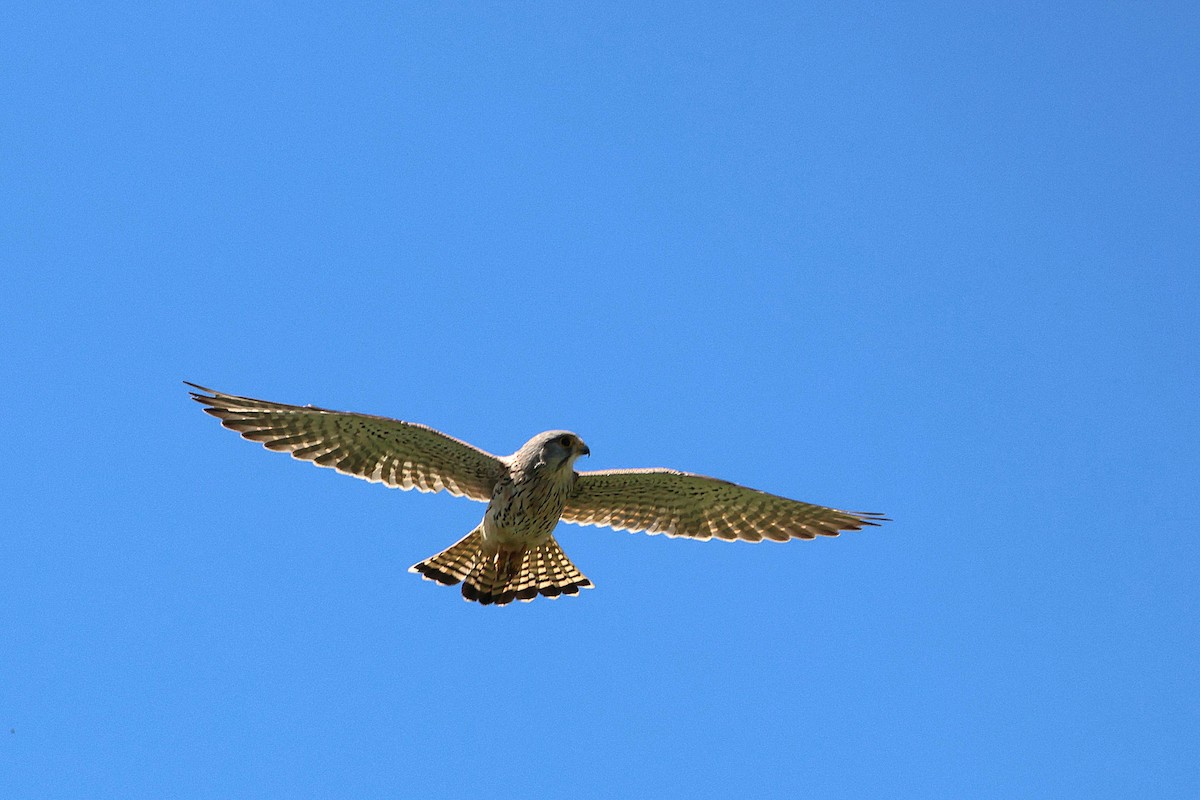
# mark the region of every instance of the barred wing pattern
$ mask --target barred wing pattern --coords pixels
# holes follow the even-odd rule
[[[615,529],[705,540],[784,541],[837,535],[841,530],[857,530],[887,520],[882,515],[868,512],[850,512],[796,501],[710,477],[663,469],[580,472],[562,515],[563,520],[583,525],[609,526]]]
[[[432,492],[442,491],[484,502],[490,501],[496,483],[507,468],[500,458],[427,427],[390,418],[304,406],[297,406],[230,395],[190,383],[186,384],[200,391],[191,393],[193,399],[205,406],[205,412],[221,420],[221,424],[252,441],[261,442],[267,449],[291,453],[293,457],[360,478],[398,488]]]

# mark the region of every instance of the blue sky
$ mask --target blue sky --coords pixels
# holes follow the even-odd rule
[[[456,4],[305,5],[45,3],[9,8],[0,38],[0,329],[8,457],[0,461],[0,796],[45,798],[430,796],[1195,797],[1199,791],[1197,424],[1200,15],[1192,3]],[[889,513],[891,525],[830,540],[757,545],[691,542],[563,525],[562,547],[599,588],[576,598],[483,609],[404,570],[470,531],[483,507],[461,499],[390,491],[269,453],[223,430],[186,397],[182,379],[237,393],[420,421],[504,454],[544,428],[572,428],[591,444],[590,467],[667,466],[711,474],[807,501]]]

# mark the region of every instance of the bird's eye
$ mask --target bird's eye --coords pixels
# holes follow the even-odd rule
[[[565,436],[560,437],[559,442],[563,447],[570,447],[572,443],[572,437],[563,435]]]

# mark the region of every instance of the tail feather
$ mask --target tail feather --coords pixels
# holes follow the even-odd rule
[[[486,605],[496,603],[501,599],[507,584],[508,561],[502,553],[487,555],[480,553],[471,572],[464,581],[462,589],[463,597],[469,601],[476,601]]]
[[[570,587],[564,587],[565,593],[576,594],[580,588],[592,588],[591,581],[570,561],[562,550],[556,545],[555,549],[558,559],[559,568],[562,579],[570,583]]]
[[[538,557],[539,550],[535,548],[524,552],[520,569],[514,585],[511,587],[515,598],[526,602],[531,600],[538,595],[537,573],[534,566]]]
[[[413,566],[410,571],[419,573],[425,578],[447,585],[462,583],[462,595],[467,600],[487,604],[505,605],[515,600],[530,601],[539,595],[555,598],[563,594],[578,595],[580,588],[590,588],[594,585],[571,562],[553,537],[534,548],[521,551],[486,552],[481,530],[477,528],[450,548]]]
[[[559,594],[578,594],[581,588],[590,588],[592,584],[573,564],[552,538],[547,544],[553,545],[545,554],[549,562],[549,581],[555,593],[542,592],[548,596],[555,596]]]
[[[466,579],[474,567],[483,543],[481,528],[477,528],[447,549],[411,567],[409,571],[421,574],[423,578],[447,585],[454,585]]]
[[[544,596],[556,598],[564,592],[563,584],[567,583],[553,552],[542,553],[543,573]]]

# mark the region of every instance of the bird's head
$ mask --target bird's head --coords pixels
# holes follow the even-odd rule
[[[517,456],[522,457],[530,464],[555,471],[572,469],[574,461],[580,456],[590,455],[590,450],[580,437],[572,432],[559,430],[560,431],[549,431],[539,434],[529,441],[518,451]]]

